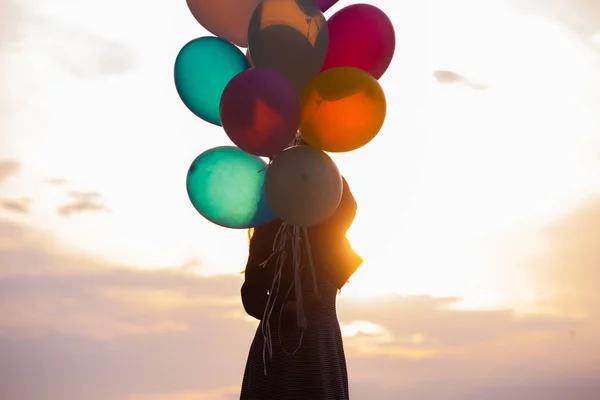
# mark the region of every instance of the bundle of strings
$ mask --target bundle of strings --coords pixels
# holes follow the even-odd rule
[[[294,355],[301,346],[307,323],[304,307],[302,281],[301,274],[303,267],[303,252],[311,269],[314,292],[316,296],[320,297],[317,281],[315,268],[312,258],[312,253],[307,228],[293,226],[283,223],[280,227],[275,237],[271,255],[260,266],[264,268],[273,258],[276,263],[274,276],[262,320],[263,344],[263,362],[265,376],[267,372],[267,351],[271,360],[273,353],[273,344],[270,320],[275,308],[277,297],[280,293],[281,281],[288,255],[286,249],[291,248],[292,265],[294,276],[293,280],[286,292],[279,312],[278,325],[278,334],[281,348],[288,355]],[[296,325],[302,329],[298,345],[294,351],[290,353],[286,350],[281,342],[281,320],[285,303],[293,287],[295,291],[296,307]]]

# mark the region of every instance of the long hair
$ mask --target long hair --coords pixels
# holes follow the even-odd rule
[[[265,288],[269,287],[275,274],[275,262],[270,262],[263,264],[271,256],[277,235],[283,223],[279,218],[275,220],[248,230],[249,246],[248,262],[246,268],[243,272],[246,276],[246,280],[250,280],[256,283],[260,282]],[[289,268],[283,268],[282,282],[287,283],[291,283],[291,274],[287,273]],[[291,253],[291,248],[284,249],[287,253]]]

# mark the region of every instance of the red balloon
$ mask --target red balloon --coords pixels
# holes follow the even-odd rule
[[[376,7],[368,4],[356,4],[344,8],[335,13],[328,21],[329,37],[329,46],[327,56],[322,71],[336,67],[355,67],[369,72],[375,79],[379,79],[385,72],[389,66],[394,54],[396,41],[394,28],[390,19],[383,11]]]
[[[228,84],[223,92],[220,107],[220,115],[223,128],[233,143],[246,152],[254,155],[268,157],[276,155],[288,147],[296,135],[300,124],[301,112],[301,105],[296,90],[290,81],[282,74],[276,70],[263,68],[251,68],[236,75]]]

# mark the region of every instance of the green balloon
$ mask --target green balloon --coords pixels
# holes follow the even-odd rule
[[[266,170],[266,162],[259,157],[247,153],[235,146],[221,146],[206,151],[198,156],[191,165],[188,171],[186,185],[189,198],[196,210],[209,221],[224,227],[236,229],[245,229],[258,226],[273,221],[276,217],[266,200],[264,185]]]
[[[175,85],[180,98],[190,111],[202,119],[217,126],[221,126],[220,111],[220,103],[222,94],[229,81],[239,73],[250,68],[250,64],[244,53],[231,43],[220,38],[214,37],[200,37],[189,42],[181,49],[176,59],[174,71]]]

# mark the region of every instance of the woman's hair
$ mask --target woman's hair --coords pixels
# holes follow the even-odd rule
[[[273,251],[273,245],[283,222],[277,219],[269,223],[259,226],[248,231],[249,243],[249,255],[245,273],[247,279],[251,278],[254,282],[259,281],[269,287],[275,274],[275,262],[269,262],[264,266],[260,264],[267,260]],[[327,251],[331,243],[345,238],[346,233],[353,222],[357,206],[354,198],[345,179],[343,179],[343,192],[341,201],[336,211],[330,218],[318,225],[308,228],[308,232],[311,239],[311,248],[318,251],[315,247],[320,247],[323,251]],[[292,268],[284,268],[282,276],[282,282],[292,282]],[[291,257],[291,248],[284,249],[288,254],[288,258]]]
[[[268,223],[248,230],[249,248],[248,262],[246,268],[242,273],[257,273],[259,268],[264,269],[260,264],[267,260],[272,251],[276,236],[283,223],[279,218],[273,221]]]

